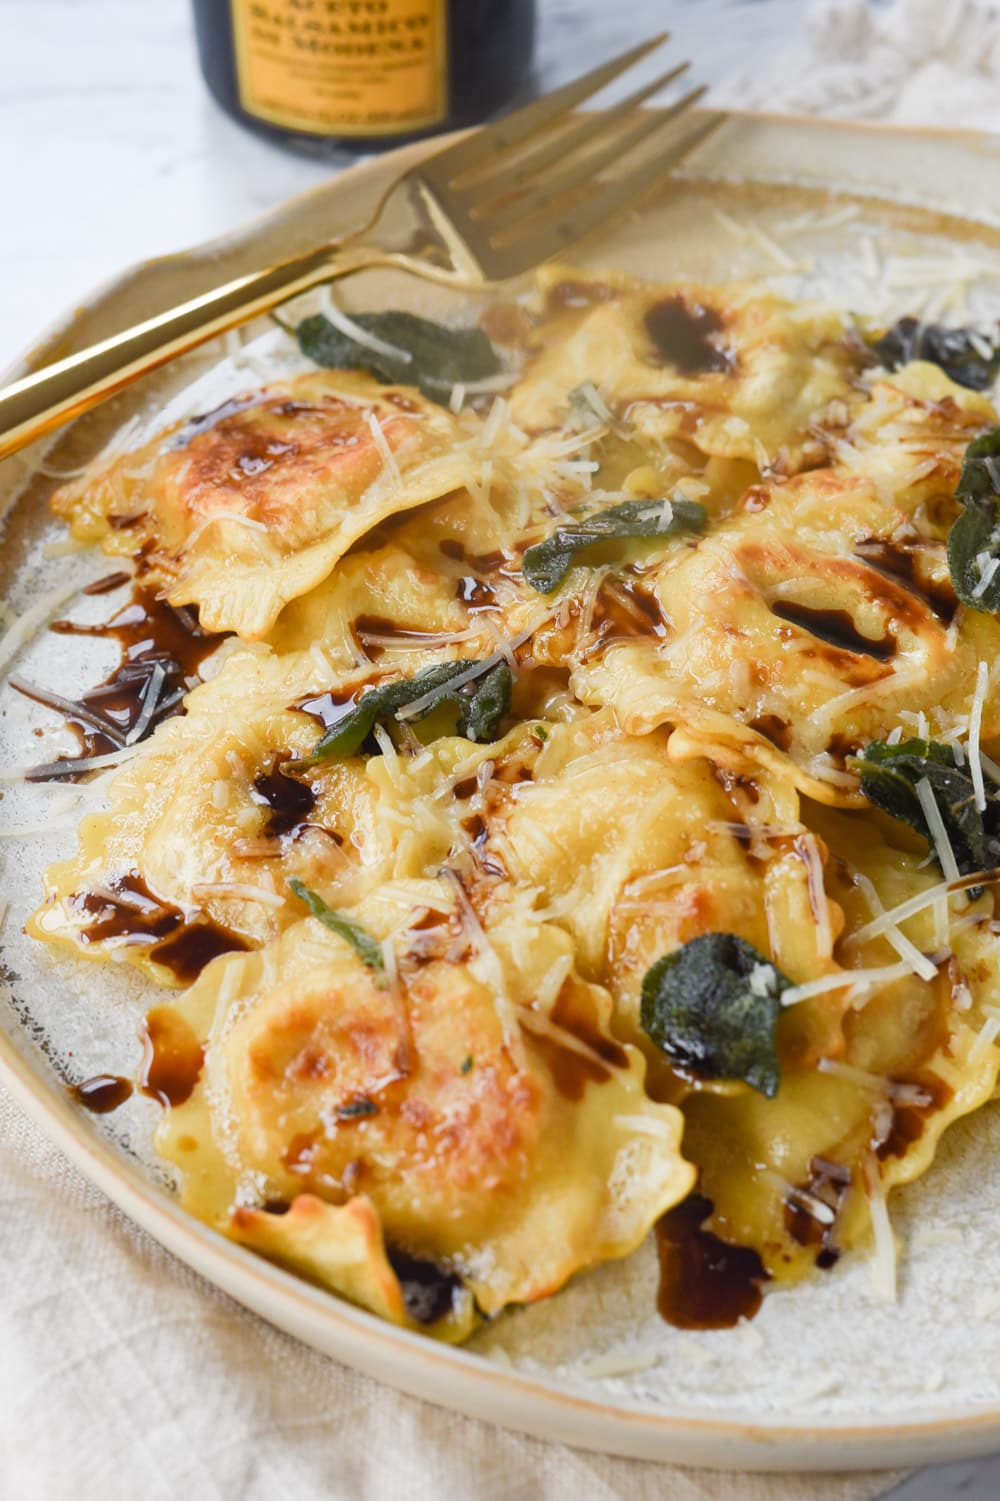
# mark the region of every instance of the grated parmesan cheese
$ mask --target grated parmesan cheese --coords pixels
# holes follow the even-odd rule
[[[1000,866],[962,876],[958,881],[945,881],[898,904],[895,908],[889,909],[857,931],[845,937],[844,943],[853,946],[863,943],[869,939],[886,933],[892,927],[932,905],[941,898],[973,887],[1000,883]]]
[[[502,429],[510,421],[508,404],[504,398],[498,395],[492,404],[490,411],[478,437],[478,445],[485,449],[494,447]]]
[[[986,551],[976,554],[974,561],[979,571],[980,578],[971,592],[972,598],[981,598],[989,587],[1000,565],[1000,558],[992,557]]]
[[[166,669],[162,663],[156,662],[144,689],[140,702],[140,711],[135,724],[125,737],[125,746],[130,746],[142,740],[159,706],[163,687],[166,677]]]
[[[198,883],[192,886],[192,893],[196,898],[229,897],[241,900],[252,901],[277,909],[285,906],[285,898],[279,894],[248,883],[222,881]]]
[[[321,311],[331,324],[355,343],[385,357],[408,364],[412,363],[413,354],[382,339],[364,328],[335,304],[328,286],[320,288],[319,303]]]
[[[42,555],[48,560],[55,559],[66,556],[73,556],[87,549],[88,544],[80,541],[71,535],[62,539],[48,543],[42,548]]]
[[[395,990],[398,986],[399,976],[394,941],[392,935],[385,937],[380,946],[382,954],[385,984]],[[412,919],[412,915],[408,913],[404,926],[408,926]]]
[[[519,1024],[519,1014],[523,1009],[515,1006],[508,995],[502,962],[491,943],[470,901],[460,878],[456,872],[445,865],[438,874],[454,889],[456,904],[460,915],[473,940],[484,977],[491,990],[494,1003],[502,1028],[505,1044],[515,1065],[523,1072],[527,1067],[527,1059]]]
[[[614,425],[614,416],[602,398],[593,382],[586,381],[576,388],[581,397],[585,400],[600,422],[608,426]]]
[[[626,1376],[648,1370],[658,1363],[662,1353],[650,1349],[631,1352],[610,1352],[585,1362],[579,1366],[579,1372],[586,1380],[600,1380]]]
[[[674,1128],[661,1118],[638,1115],[620,1114],[613,1118],[613,1125],[629,1132],[634,1132],[666,1140],[673,1141],[675,1135]]]
[[[97,769],[116,767],[129,760],[143,748],[137,745],[130,747],[126,747],[96,756],[77,758],[67,758],[57,762],[47,763],[43,767],[36,763],[0,770],[0,784],[12,784],[26,781],[30,773],[37,773],[43,769],[50,775],[62,774],[71,775]]]
[[[993,781],[1000,785],[1000,765],[987,755],[980,750],[979,755],[979,760],[984,771],[988,774]]]
[[[758,997],[766,997],[773,993],[777,976],[773,965],[757,963],[753,966],[749,978],[749,987],[752,994]]]
[[[739,243],[746,243],[750,236],[748,230],[742,223],[720,208],[713,206],[712,213],[718,224],[736,239]]]
[[[989,683],[989,670],[986,662],[981,660],[978,665],[975,691],[969,713],[968,753],[970,768],[975,795],[975,804],[978,811],[986,811],[986,799],[980,748],[980,738],[983,710]]]
[[[269,528],[262,522],[235,511],[220,510],[203,519],[184,541],[183,549],[185,553],[189,552],[205,531],[218,522],[229,521],[237,524],[247,529],[266,533]]]
[[[389,475],[396,489],[401,489],[403,484],[402,476],[399,467],[377,415],[373,410],[369,410],[366,416],[367,423],[372,434],[376,446],[383,461],[384,469]]]
[[[0,839],[14,839],[34,837],[76,827],[76,817],[57,819],[45,818],[32,822],[0,828]]]
[[[847,988],[869,990],[874,987],[890,983],[911,973],[911,966],[907,961],[892,965],[865,969],[845,970],[823,976],[785,990],[781,998],[783,1006],[789,1006],[833,990]]]
[[[75,582],[50,591],[15,619],[0,640],[0,672],[4,671],[8,665],[41,628],[70,600],[80,592],[80,585]]]
[[[1000,1035],[1000,1015],[992,1014],[987,1016],[969,1052],[968,1059],[970,1063],[976,1063],[981,1060]]]
[[[833,949],[833,936],[829,905],[825,887],[822,857],[815,835],[805,834],[795,840],[794,849],[806,867],[808,897],[815,922],[815,937],[817,952],[820,957],[830,957]]]
[[[889,1216],[884,1187],[882,1183],[877,1161],[871,1153],[866,1153],[863,1164],[873,1239],[873,1254],[870,1271],[873,1290],[878,1298],[895,1303],[897,1295],[897,1250]]]
[[[905,936],[899,928],[893,925],[887,929],[884,935],[887,941],[900,957],[909,963],[915,974],[928,982],[936,978],[937,968],[930,958],[923,954],[910,939]],[[872,881],[860,871],[853,871],[853,879],[864,895],[873,916],[884,914],[885,910]]]
[[[470,664],[469,668],[448,681],[447,687],[449,691],[454,691],[480,676],[485,674],[506,658],[508,649],[512,652],[529,640],[545,623],[555,615],[557,606],[548,610],[529,627],[508,640],[504,650],[493,653],[483,661]],[[441,689],[433,689],[397,710],[394,717],[402,723],[418,718],[441,696]]]
[[[379,746],[387,773],[397,791],[406,791],[406,780],[405,773],[395,746],[390,736],[383,726],[376,724],[373,728],[372,733]]]
[[[782,270],[789,271],[804,269],[804,263],[795,261],[779,244],[756,223],[750,222],[746,226],[747,234]]]

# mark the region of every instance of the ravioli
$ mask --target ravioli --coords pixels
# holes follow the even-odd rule
[[[681,722],[691,734],[740,745],[766,765],[793,774],[801,790],[822,801],[851,802],[851,779],[844,776],[844,757],[893,731],[901,713],[925,712],[944,723],[969,713],[980,660],[993,661],[1000,647],[1000,630],[994,617],[970,612],[955,630],[958,609],[945,554],[946,527],[925,517],[927,501],[913,496],[906,464],[889,503],[861,467],[816,469],[787,481],[758,484],[749,490],[735,512],[695,545],[678,551],[637,582],[661,619],[661,633],[612,643],[574,671],[574,688],[587,703],[613,704],[625,728],[635,734],[665,721]],[[985,737],[1000,733],[1000,709],[987,703],[982,723]],[[949,522],[959,509],[951,495],[945,497]]]
[[[538,350],[511,400],[514,418],[531,431],[558,424],[570,393],[589,375],[618,418],[628,424],[638,440],[654,449],[679,441],[704,455],[761,463],[778,462],[790,472],[824,452],[810,434],[810,427],[834,401],[846,398],[858,359],[848,340],[844,316],[826,308],[796,309],[753,286],[643,285],[619,276],[586,281],[556,266],[539,273],[547,307],[533,341]]]
[[[381,980],[343,941],[310,919],[256,955],[221,958],[209,967],[179,1008],[207,1049],[203,1075],[189,1101],[172,1108],[158,1136],[160,1150],[184,1169],[185,1202],[220,1228],[392,1319],[406,1323],[405,1304],[386,1269],[385,1244],[412,1261],[450,1273],[484,1314],[550,1294],[578,1269],[633,1250],[658,1215],[689,1191],[694,1173],[679,1155],[680,1113],[645,1097],[641,1056],[610,1038],[610,997],[575,976],[569,936],[540,926],[525,945],[506,932],[464,925],[449,884],[439,881],[417,891],[382,889],[378,905],[362,904],[352,912],[377,936],[393,921],[394,974]],[[288,1216],[273,1220],[265,1206],[284,1206]]]
[[[816,1027],[816,1018],[798,1012],[828,1013],[833,998],[842,1010],[838,1039],[828,1039],[817,1053],[787,1060],[778,1097],[771,1102],[745,1088],[737,1094],[703,1091],[684,1100],[686,1149],[699,1165],[702,1190],[714,1203],[711,1225],[727,1239],[757,1247],[769,1271],[779,1279],[801,1276],[816,1264],[832,1265],[845,1250],[872,1243],[870,1199],[873,1180],[885,1190],[912,1181],[929,1167],[939,1138],[950,1123],[991,1100],[1000,1062],[996,1047],[983,1043],[983,1029],[1000,998],[989,898],[970,903],[961,896],[947,958],[939,958],[930,983],[905,973],[873,990],[822,994],[791,1007],[782,1020],[801,1028]],[[874,969],[890,968],[896,956],[884,937],[853,947],[849,937],[872,917],[864,883],[891,905],[934,887],[936,879],[916,855],[889,846],[876,830],[854,816],[824,811],[814,820],[829,851],[827,883],[846,920],[840,952],[849,962]],[[923,954],[939,954],[929,905],[906,924],[907,934]]]
[[[187,714],[164,725],[146,750],[116,776],[108,809],[83,820],[77,857],[52,867],[46,876],[47,900],[31,922],[36,935],[66,944],[87,958],[117,957],[142,965],[161,983],[188,983],[193,977],[187,955],[193,945],[197,961],[202,942],[221,951],[263,943],[288,922],[285,881],[289,874],[311,883],[321,876],[351,892],[378,878],[385,852],[372,811],[377,796],[360,759],[295,774],[284,763],[314,746],[319,729],[312,715],[289,706],[320,696],[315,661],[243,652],[229,660],[215,679],[189,695]]]
[[[523,342],[503,393],[453,392],[453,410],[351,371],[319,373],[252,392],[63,487],[53,502],[80,538],[134,558],[173,604],[195,605],[203,630],[233,632],[212,672],[112,777],[107,808],[82,821],[77,854],[51,867],[30,931],[69,957],[131,962],[172,995],[150,1014],[150,1050],[164,1027],[193,1064],[156,1137],[188,1209],[236,1241],[390,1321],[450,1341],[606,1260],[624,1258],[696,1186],[713,1235],[754,1252],[775,1286],[867,1249],[883,1288],[895,1274],[886,1195],[928,1170],[946,1126],[992,1098],[1000,1065],[1000,1002],[993,897],[1000,857],[1000,626],[993,610],[957,600],[948,551],[969,444],[998,425],[993,402],[925,361],[883,371],[843,310],[791,303],[756,285],[647,284],[545,268],[517,312]],[[650,979],[713,938],[749,956],[739,1026],[768,1056],[764,1075],[714,1045],[712,1003],[683,995],[685,1044],[649,1011]],[[859,771],[904,742],[924,775],[877,803]],[[978,563],[986,594],[1000,550],[988,527]],[[982,462],[998,508],[1000,479]]]
[[[474,473],[472,459],[461,452],[461,434],[450,415],[407,388],[385,388],[359,374],[308,375],[233,401],[152,443],[142,454],[118,457],[106,472],[63,488],[52,500],[56,513],[71,519],[76,536],[101,542],[109,552],[133,551],[137,544],[154,545],[170,603],[197,605],[203,627],[259,640],[273,625],[285,604],[320,584],[351,545],[384,518],[459,489]]]

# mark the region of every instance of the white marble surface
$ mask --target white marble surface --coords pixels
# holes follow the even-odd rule
[[[333,167],[286,154],[238,128],[214,106],[202,86],[196,63],[188,0],[0,0],[0,162],[5,199],[0,221],[0,367],[4,367],[56,317],[101,282],[137,260],[197,243],[251,218],[325,176]],[[795,42],[803,18],[801,0],[633,0],[626,6],[596,0],[543,0],[537,86],[548,88],[657,29],[672,28],[677,56],[697,57],[699,76],[715,82]],[[1000,1460],[921,1476],[920,1501],[961,1494],[971,1500],[997,1496]]]
[[[56,317],[112,274],[139,260],[197,243],[236,226],[323,178],[333,167],[285,152],[241,129],[217,108],[204,89],[197,66],[188,0],[0,0],[0,174],[5,194],[0,219],[0,369]],[[610,5],[598,0],[543,0],[536,82],[546,89],[660,29],[673,30],[672,57],[698,57],[698,74],[714,80],[794,36],[802,6],[798,0],[630,0],[629,5]]]

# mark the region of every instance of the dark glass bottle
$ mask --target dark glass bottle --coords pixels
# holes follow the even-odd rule
[[[211,94],[230,115],[254,130],[308,154],[379,150],[446,129],[475,124],[506,104],[529,74],[534,41],[536,0],[194,0],[195,25],[202,70]]]

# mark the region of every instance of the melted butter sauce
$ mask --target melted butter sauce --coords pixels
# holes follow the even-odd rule
[[[662,639],[667,635],[667,626],[658,602],[630,579],[609,575],[603,581],[596,599],[592,616],[592,628],[597,632],[597,642],[603,647],[617,640],[650,637]]]
[[[391,637],[403,644],[417,648],[428,643],[434,644],[438,641],[440,632],[434,631],[423,631],[402,626],[391,618],[362,614],[354,619],[351,628],[355,640],[363,652],[375,663],[382,657],[386,649],[382,638]]]
[[[533,333],[537,322],[528,311],[516,302],[494,303],[484,310],[480,317],[480,326],[493,342],[524,352],[530,348]]]
[[[678,1328],[699,1330],[731,1328],[741,1319],[754,1317],[762,1302],[762,1286],[769,1277],[756,1250],[727,1243],[702,1226],[713,1210],[712,1201],[695,1193],[661,1217],[655,1228],[660,1274],[657,1308],[664,1320]]]
[[[494,589],[485,581],[470,575],[459,579],[456,586],[456,596],[469,610],[471,614],[486,610],[495,610],[499,608]]]
[[[326,731],[348,716],[356,706],[360,695],[360,691],[351,691],[344,693],[326,691],[300,700],[289,706],[294,710],[307,714],[319,723]]]
[[[678,294],[652,305],[645,316],[644,325],[658,356],[682,375],[697,375],[711,373],[728,373],[735,368],[735,358],[732,352],[721,346],[716,336],[724,331],[724,321],[715,309],[696,303],[689,303]]]
[[[42,689],[21,685],[19,692],[63,714],[65,724],[78,736],[81,757],[102,755],[122,748],[143,712],[152,679],[158,668],[163,675],[156,708],[141,738],[145,739],[164,720],[181,712],[189,681],[197,677],[201,664],[223,638],[201,630],[195,612],[187,607],[176,609],[157,597],[154,589],[136,583],[131,599],[107,621],[91,626],[63,620],[54,622],[50,628],[58,634],[114,639],[121,647],[122,659],[108,678],[69,703]],[[69,757],[40,766],[28,775],[28,780],[76,779]],[[93,583],[86,592],[98,595],[120,586],[129,576],[118,572]]]
[[[542,1054],[557,1089],[567,1100],[580,1101],[589,1083],[603,1084],[611,1078],[613,1070],[628,1067],[628,1056],[623,1047],[601,1031],[596,1007],[587,992],[580,986],[567,982],[563,987],[552,1010],[551,1019],[556,1026],[584,1044],[592,1056],[588,1057],[559,1042],[558,1038],[533,1034],[533,1044]]]
[[[958,608],[958,601],[950,580],[933,581],[918,578],[920,547],[899,546],[879,538],[859,542],[855,550],[857,556],[876,572],[900,586],[922,603],[945,625],[950,624]]]
[[[182,425],[164,447],[168,450],[178,449],[186,446],[196,437],[224,423],[259,400],[258,396],[252,395],[228,399],[213,409],[191,418]]]
[[[927,1103],[920,1105],[893,1103],[890,1123],[886,1132],[877,1140],[873,1140],[872,1145],[879,1159],[884,1160],[890,1157],[903,1157],[922,1135],[930,1118],[942,1110],[952,1098],[953,1090],[939,1078],[929,1075],[922,1078],[904,1081],[917,1087],[927,1098]]]
[[[204,1061],[204,1050],[188,1022],[170,1005],[153,1007],[147,1016],[141,1033],[145,1051],[140,1074],[140,1084],[143,1092],[164,1106],[179,1106],[189,1098],[197,1084]]]
[[[788,750],[792,742],[792,728],[790,724],[775,714],[771,713],[760,716],[751,722],[749,726],[778,748],[784,751]]]
[[[68,900],[68,906],[94,919],[78,935],[84,944],[118,938],[128,938],[149,944],[148,957],[171,971],[180,984],[191,984],[209,960],[220,954],[248,948],[246,942],[238,935],[204,915],[185,916],[181,909],[156,897],[137,872],[131,871],[111,881],[105,889],[75,893]]]
[[[480,554],[473,554],[468,552],[461,541],[457,539],[442,539],[438,545],[441,553],[450,560],[467,564],[474,574],[491,574],[498,573],[507,577],[512,577],[517,564],[517,553],[515,549],[506,552],[502,549],[496,549]],[[472,583],[478,583],[485,586],[485,580],[473,578]]]
[[[895,639],[888,635],[879,640],[869,638],[858,631],[849,612],[845,610],[815,609],[790,601],[778,601],[770,606],[772,614],[806,631],[833,648],[856,655],[865,655],[880,661],[887,661],[895,655],[897,649]]]
[[[133,1083],[128,1079],[108,1074],[100,1074],[70,1088],[70,1093],[76,1102],[93,1113],[106,1114],[120,1107],[133,1093]]]
[[[846,1165],[815,1156],[811,1160],[808,1179],[785,1196],[784,1206],[784,1225],[791,1238],[801,1245],[816,1248],[816,1266],[828,1270],[839,1260],[840,1251],[836,1244],[837,1218],[852,1181],[852,1172]],[[832,1221],[820,1206],[833,1213]]]
[[[455,1273],[430,1261],[415,1258],[390,1245],[387,1249],[387,1257],[399,1280],[407,1313],[416,1322],[427,1325],[435,1323],[452,1311],[462,1291],[462,1283]]]
[[[316,802],[316,794],[310,785],[286,774],[280,768],[285,757],[276,754],[272,759],[268,767],[255,778],[251,795],[255,803],[269,810],[262,836],[276,838],[295,829],[307,819]]]

